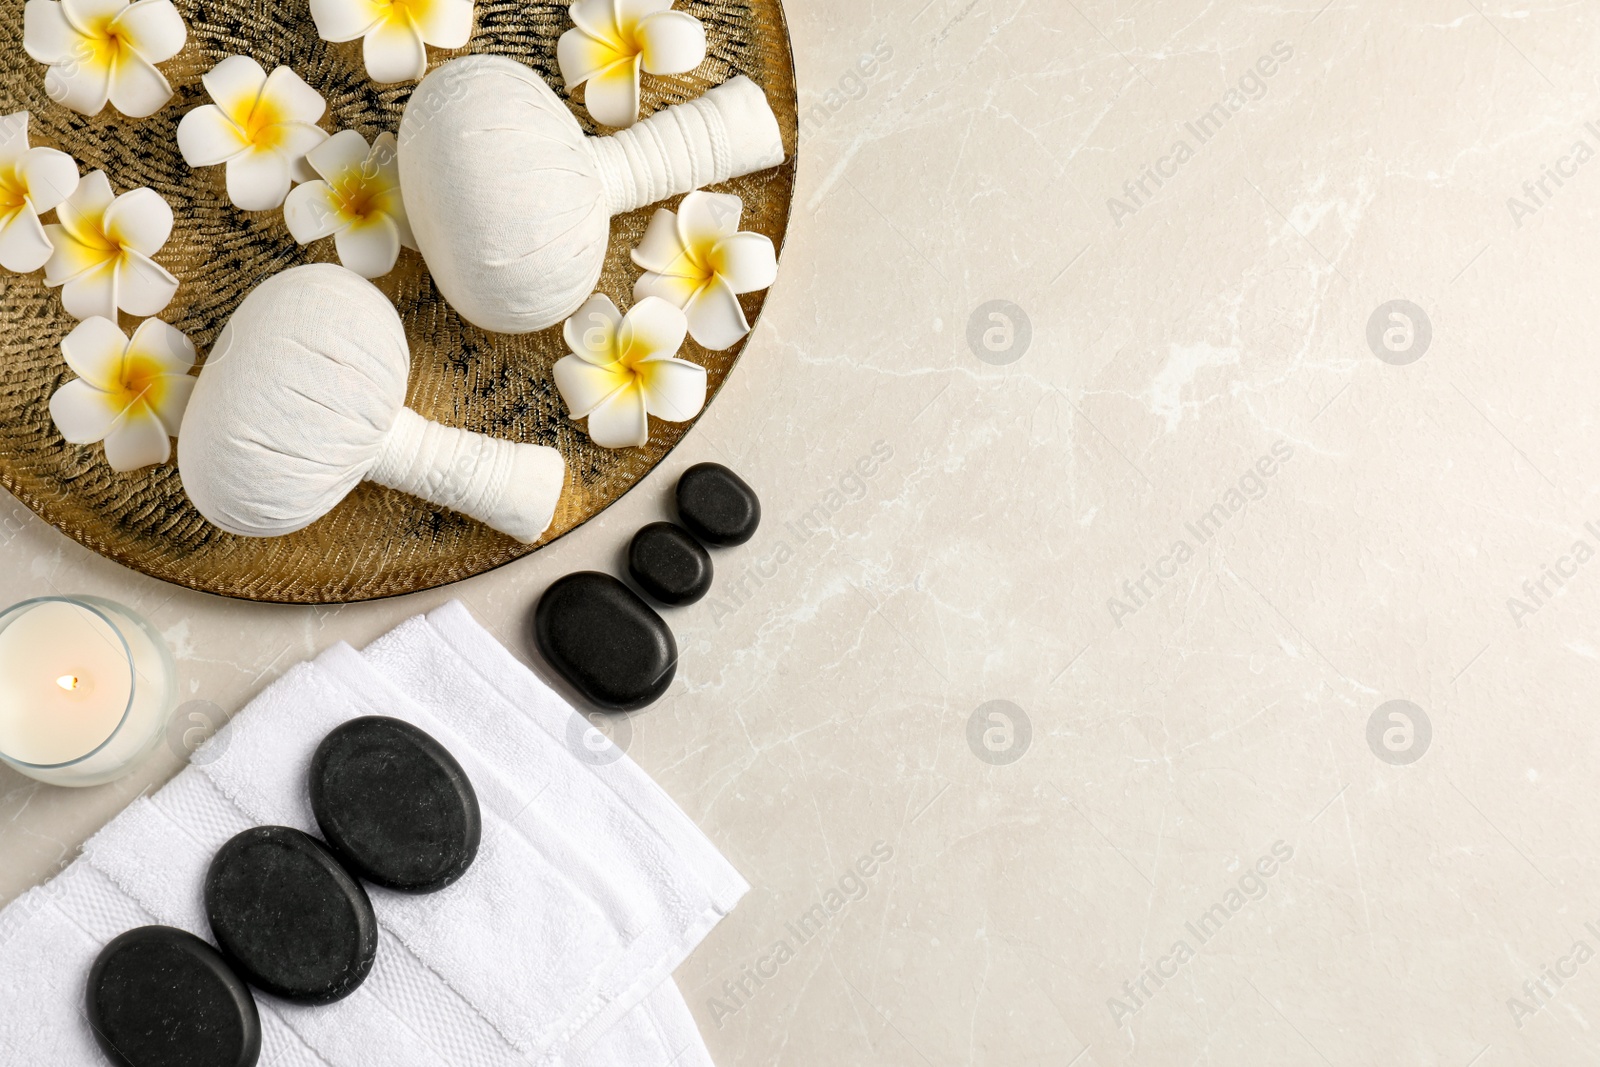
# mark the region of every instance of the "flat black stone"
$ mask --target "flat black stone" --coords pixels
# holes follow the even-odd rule
[[[633,710],[651,704],[665,692],[674,677],[678,652],[673,635],[661,616],[622,582],[608,574],[586,571],[570,574],[554,582],[540,598],[533,615],[533,639],[549,665],[595,705],[612,710]]]
[[[106,945],[92,965],[87,986],[86,1011],[95,1039],[109,1060],[120,1067],[254,1067],[260,1054],[261,1030],[257,1006],[248,988],[212,946],[184,930],[163,926],[146,926],[123,932]]]
[[[469,778],[450,752],[425,731],[396,718],[372,716],[353,719],[332,730],[318,746],[310,766],[309,789],[313,812],[327,845],[351,873],[376,884],[401,891],[429,892],[444,888],[462,876],[477,854],[482,832],[481,810]]]
[[[745,543],[753,536],[760,522],[761,512],[759,500],[753,489],[731,470],[717,463],[706,462],[691,466],[681,475],[676,488],[676,497],[681,521],[700,539],[713,546],[731,546]]]
[[[226,960],[251,984],[272,994],[300,1003],[325,1004],[342,998],[356,989],[371,971],[377,944],[377,926],[371,903],[364,889],[320,842],[299,830],[281,826],[261,826],[239,833],[220,849],[210,865],[203,890],[209,924]]]
[[[662,521],[646,525],[635,534],[628,547],[628,573],[645,592],[663,604],[678,606],[695,603],[711,589],[713,574],[712,561],[708,552],[690,533],[674,523]]]

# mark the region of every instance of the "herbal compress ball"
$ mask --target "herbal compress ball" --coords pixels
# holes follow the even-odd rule
[[[404,406],[410,352],[399,314],[380,290],[356,274],[335,264],[314,264],[289,269],[265,281],[246,297],[218,338],[195,387],[178,445],[180,474],[189,497],[205,518],[230,533],[260,537],[280,536],[305,528],[333,508],[361,481],[370,480],[467,515],[524,542],[534,542],[551,521],[564,481],[564,463],[555,448],[499,440],[430,422]]]
[[[777,165],[785,158],[779,126],[762,90],[740,75],[694,100],[666,108],[634,126],[605,137],[587,137],[569,108],[532,69],[503,56],[476,55],[450,61],[426,76],[410,98],[399,130],[399,167],[408,215],[417,244],[442,295],[463,317],[481,328],[504,333],[534,332],[564,320],[594,291],[606,256],[610,217],[689,191]]]

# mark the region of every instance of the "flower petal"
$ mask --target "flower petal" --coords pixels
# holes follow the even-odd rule
[[[34,212],[43,213],[56,207],[76,190],[80,180],[76,162],[67,153],[46,147],[37,147],[28,150],[16,165],[16,172],[27,194]]]
[[[131,118],[142,118],[154,114],[172,97],[173,91],[165,76],[136,52],[123,48],[113,68],[109,88],[109,101],[123,114]]]
[[[274,151],[253,148],[229,160],[226,165],[226,185],[230,201],[242,210],[251,211],[269,210],[282,204],[291,184],[289,163],[283,156]]]
[[[118,246],[151,256],[159,251],[170,236],[174,219],[171,206],[155,191],[145,186],[127,192],[116,198],[103,214],[101,224],[102,231],[109,240]]]
[[[633,296],[636,303],[648,297],[657,297],[679,308],[685,308],[698,292],[710,280],[705,278],[695,278],[646,272],[637,279],[633,291]]]
[[[51,287],[58,286],[109,260],[112,255],[108,250],[87,246],[78,241],[60,224],[51,224],[44,227],[46,235],[52,246],[52,253],[45,265],[45,284]]]
[[[635,376],[617,363],[608,368],[597,366],[576,355],[561,357],[552,367],[553,376],[570,416],[575,419],[587,416],[605,400],[620,389],[632,384]]]
[[[52,245],[37,214],[25,205],[0,224],[0,268],[17,273],[29,273],[45,265],[53,253]]]
[[[289,161],[290,174],[292,181],[308,181],[318,176],[306,160],[307,154],[326,141],[329,135],[318,126],[297,122],[288,122],[278,126],[280,138],[276,151]]]
[[[327,108],[325,98],[287,66],[279,66],[268,75],[261,90],[262,99],[271,100],[285,120],[313,125],[321,119]]]
[[[643,70],[654,75],[672,75],[685,73],[698,67],[706,57],[706,36],[704,26],[699,19],[685,12],[668,10],[647,16],[638,23],[634,36],[640,46]]]
[[[335,235],[335,243],[341,264],[368,279],[382,277],[394,268],[400,249],[399,235],[396,226],[388,216],[380,214],[371,216],[363,222],[343,229]]]
[[[642,392],[637,383],[631,383],[611,394],[588,414],[588,432],[594,444],[607,448],[636,447],[648,442],[648,421]]]
[[[104,442],[106,458],[113,470],[124,473],[150,466],[165,463],[171,456],[171,443],[167,429],[147,404],[141,401],[131,406],[106,435]]]
[[[367,33],[363,45],[363,56],[369,76],[376,82],[389,83],[420,79],[426,71],[426,54],[422,38],[407,18],[391,15]]]
[[[563,336],[570,351],[596,366],[609,366],[616,361],[616,335],[624,317],[609,297],[601,293],[594,293],[563,325]]]
[[[30,150],[28,136],[29,112],[21,111],[0,118],[0,166],[17,166]]]
[[[131,315],[140,317],[158,314],[170,303],[179,285],[178,279],[154,261],[137,252],[126,252],[117,272],[117,297],[120,308]]]
[[[718,241],[737,232],[742,214],[742,200],[736,195],[696,191],[687,195],[679,206],[677,220],[680,241],[695,257],[704,257]]]
[[[284,204],[284,219],[291,234],[298,243],[303,245],[334,234],[348,224],[340,215],[340,203],[327,182],[317,179],[297,186],[289,192]]]
[[[569,13],[577,27],[582,31],[599,40],[620,42],[621,34],[617,24],[614,0],[578,0],[569,7]]]
[[[169,436],[179,436],[184,416],[198,379],[190,375],[171,374],[161,376],[144,397],[152,412],[161,422]]]
[[[87,318],[76,326],[62,341],[60,346],[67,365],[81,378],[98,389],[113,392],[120,388],[120,375],[129,339],[111,318],[95,316]]]
[[[177,130],[177,141],[181,154],[188,165],[195,168],[223,163],[243,152],[250,147],[241,130],[217,104],[207,104],[189,111],[179,122]]]
[[[371,0],[310,0],[310,10],[319,35],[324,40],[331,42],[344,42],[353,40],[364,35],[384,16],[387,5],[382,5]]]
[[[720,350],[730,347],[749,332],[750,328],[736,295],[724,280],[718,276],[701,289],[691,300],[684,310],[690,333],[696,342],[707,349]]]
[[[102,36],[106,26],[128,6],[128,0],[64,0],[62,5],[64,13],[75,29],[82,35]]]
[[[209,95],[226,117],[243,130],[267,80],[267,74],[257,61],[247,56],[233,55],[223,59],[202,76],[202,81]]]
[[[371,151],[367,141],[358,131],[346,129],[335,133],[306,153],[306,161],[321,177],[331,182],[338,182],[344,179],[347,172],[354,171],[359,174]]]
[[[633,251],[631,257],[634,263],[648,271],[685,276],[698,276],[700,272],[689,258],[678,234],[676,216],[671,210],[661,208],[654,213],[639,244]]]
[[[682,347],[688,328],[684,312],[674,305],[660,298],[648,297],[633,306],[624,318],[617,346],[621,358],[631,365],[655,357],[671,357]]]
[[[617,0],[615,7],[618,25],[624,27],[636,27],[643,20],[655,14],[669,10],[673,7],[673,0]]]
[[[738,232],[723,239],[714,245],[708,258],[711,269],[728,284],[734,293],[739,294],[757,291],[770,287],[777,278],[777,263],[775,249],[770,239],[764,235],[751,232]]]
[[[24,11],[24,49],[30,57],[41,63],[54,63],[69,58],[80,36],[67,18],[61,3],[56,0],[27,0]]]
[[[117,397],[112,394],[95,388],[86,380],[74,379],[58,390],[51,398],[49,407],[52,418],[58,430],[68,443],[80,445],[90,444],[103,440],[122,414]]]
[[[113,21],[111,27],[133,50],[150,63],[161,63],[177,55],[187,40],[186,26],[171,0],[137,0],[120,13]]]
[[[697,415],[704,406],[707,388],[707,374],[705,368],[686,360],[675,358],[662,358],[639,363],[634,368],[643,392],[647,413],[671,422],[685,422]]]
[[[409,222],[409,218],[397,188],[385,198],[387,202],[384,209],[387,216],[395,226],[400,243],[404,247],[416,250],[418,246]]]
[[[109,258],[63,283],[61,297],[62,303],[69,314],[78,319],[86,319],[97,316],[114,320],[117,313],[118,288],[117,281],[118,269],[114,259]]]
[[[602,125],[621,128],[630,126],[638,119],[639,103],[639,58],[633,57],[621,60],[590,76],[585,84],[585,104],[591,116]]]
[[[72,57],[47,69],[45,79],[46,94],[52,100],[70,109],[86,115],[96,115],[103,109],[110,95],[111,66],[100,58],[98,50],[85,49],[86,55],[82,58]]]
[[[126,348],[128,354],[146,356],[172,375],[184,375],[193,368],[196,360],[196,351],[192,342],[179,330],[167,323],[158,319],[146,319],[136,329]]]
[[[558,41],[557,58],[563,81],[568,90],[574,89],[600,71],[628,57],[614,45],[590,35],[580,28],[573,28],[564,32]]]
[[[109,180],[103,171],[97,170],[83,177],[71,195],[57,207],[57,216],[60,223],[79,242],[93,248],[110,249],[101,229],[101,219],[115,199]]]
[[[407,11],[424,42],[436,47],[453,49],[465,46],[472,35],[474,11],[473,0],[409,0]]]

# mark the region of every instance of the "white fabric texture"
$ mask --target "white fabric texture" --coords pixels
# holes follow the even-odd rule
[[[776,165],[785,158],[779,127],[762,90],[741,75],[695,100],[669,107],[625,131],[601,138],[587,137],[566,103],[529,67],[503,56],[476,55],[453,60],[435,69],[418,85],[406,107],[398,138],[401,183],[414,236],[440,292],[463,317],[482,328],[503,333],[529,333],[563,321],[595,290],[607,251],[610,215]]]
[[[208,937],[201,888],[210,857],[234,833],[267,821],[316,832],[304,784],[311,753],[330,728],[360,714],[385,714],[410,721],[441,740],[473,780],[485,818],[480,854],[461,880],[437,894],[407,895],[370,887],[381,938],[373,972],[352,995],[330,1006],[302,1007],[256,992],[263,1025],[263,1064],[324,1067],[433,1067],[441,1063],[498,1067],[711,1067],[709,1056],[669,973],[749,887],[683,812],[625,754],[571,742],[583,720],[454,603],[407,622],[360,654],[342,644],[291,670],[236,716],[172,782],[149,798],[139,798],[86,844],[80,861],[0,914],[0,1062],[99,1063],[81,1008],[87,972],[102,944],[123,930],[156,921]]]
[[[536,540],[552,519],[565,479],[565,464],[554,448],[499,440],[434,424],[404,407],[411,356],[401,319],[387,297],[366,279],[336,264],[311,264],[289,269],[263,282],[245,298],[222,331],[197,380],[177,444],[180,473],[189,499],[210,522],[231,533],[260,537],[282,536],[306,527],[337,505],[359,482],[368,478],[473,517],[527,544]]]

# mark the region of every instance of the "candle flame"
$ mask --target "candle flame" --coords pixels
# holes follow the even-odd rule
[[[64,675],[56,679],[56,684],[65,691],[74,691],[79,686],[79,680],[76,676],[70,675]]]

